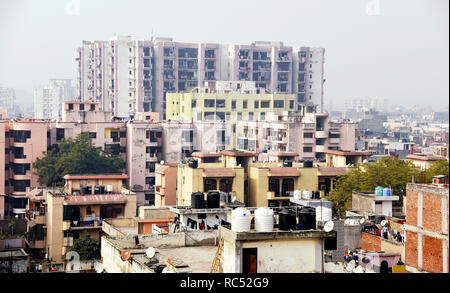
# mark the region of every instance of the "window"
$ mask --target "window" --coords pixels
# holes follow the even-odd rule
[[[292,100],[290,101],[289,102],[289,107],[290,109],[294,109],[294,101]]]
[[[242,273],[257,273],[257,266],[258,262],[257,255],[257,248],[243,248],[242,251]]]
[[[68,107],[69,110],[73,110],[73,106],[75,106],[73,104],[69,104]]]
[[[254,108],[257,109],[259,108],[259,101],[255,101],[254,104]]]
[[[274,108],[284,108],[284,101],[282,100],[274,100]]]
[[[304,147],[303,150],[303,152],[307,153],[311,153],[312,151],[312,147]]]
[[[191,107],[194,108],[196,107],[196,100],[194,100],[196,99],[192,100]]]
[[[214,179],[205,179],[204,182],[204,192],[207,192],[211,190],[217,190],[217,181]]]
[[[204,120],[210,121],[215,120],[215,112],[205,112],[204,115]]]
[[[151,172],[155,172],[155,170],[156,162],[146,162],[146,169],[150,170],[148,171]]]
[[[216,112],[216,120],[221,121],[225,121],[225,112]]]
[[[313,138],[314,136],[315,135],[311,132],[305,132],[304,134],[304,138]]]
[[[219,108],[225,108],[226,102],[225,104],[225,100],[217,100],[216,103],[216,107]]]
[[[185,142],[193,142],[193,131],[191,130],[187,130],[182,132],[182,140]]]
[[[210,107],[208,108],[215,107],[215,100],[209,99],[205,99],[204,102],[204,107]]]
[[[86,106],[82,103],[80,104],[79,105],[79,109],[80,111],[84,111],[84,106]]]
[[[269,108],[270,106],[270,101],[261,101],[261,108]]]
[[[225,131],[223,130],[217,130],[217,144],[224,144],[225,142]]]
[[[265,120],[265,112],[261,112],[260,115],[260,120]]]
[[[249,112],[248,115],[248,120],[253,121],[254,117],[254,113],[253,112]]]
[[[246,109],[247,109],[247,103],[248,105],[247,101],[243,101],[243,108]]]
[[[223,192],[231,192],[232,190],[233,179],[220,179],[220,183],[219,190]]]
[[[232,109],[236,109],[236,102],[234,99],[232,102]]]
[[[63,128],[57,128],[56,131],[56,140],[59,141],[65,137],[65,129]]]
[[[126,131],[121,131],[120,134],[121,139],[122,138],[126,138],[127,136],[127,135]]]
[[[95,111],[95,104],[91,104],[90,107],[90,111]]]
[[[237,114],[237,118],[238,122],[240,120],[242,120],[242,114],[243,113],[239,112]]]

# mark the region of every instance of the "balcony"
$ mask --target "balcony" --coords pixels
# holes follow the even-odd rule
[[[315,124],[313,123],[304,123],[303,125],[303,129],[315,129]]]
[[[331,138],[329,139],[330,143],[331,144],[339,144],[340,142],[340,138]]]
[[[316,133],[315,137],[318,138],[328,138],[328,132],[326,131],[322,131],[318,130],[320,131],[316,131]]]
[[[31,222],[34,222],[35,224],[42,225],[46,223],[45,213],[41,213],[38,211],[29,211],[26,216],[27,220]]]

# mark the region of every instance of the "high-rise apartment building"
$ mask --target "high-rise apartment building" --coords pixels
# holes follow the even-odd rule
[[[15,99],[16,97],[15,90],[11,88],[7,88],[3,87],[0,84],[0,110],[6,111],[6,118],[14,118],[16,110],[16,106]]]
[[[50,79],[48,84],[44,86],[38,87],[34,89],[34,118],[39,119],[62,119],[63,105],[64,102],[72,101],[76,95],[76,88],[72,84],[72,79]]]
[[[323,108],[324,48],[296,47],[289,47],[280,42],[255,42],[250,45],[230,45],[203,43],[188,43],[174,42],[172,38],[154,38],[150,40],[135,41],[130,37],[116,37],[108,41],[84,41],[82,47],[78,48],[80,96],[84,101],[99,101],[102,109],[121,117],[133,115],[137,112],[157,112],[162,119],[166,119],[166,93],[188,91],[210,81],[224,80],[237,81],[255,81],[258,88],[263,88],[273,93],[296,94],[298,103],[307,104],[316,104]]]

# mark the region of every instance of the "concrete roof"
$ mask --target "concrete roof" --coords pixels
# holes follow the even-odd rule
[[[252,230],[249,232],[235,232],[225,227],[219,226],[219,232],[221,236],[232,241],[258,241],[263,240],[286,239],[296,239],[319,238],[333,237],[336,235],[336,231],[327,232],[320,230],[303,230],[287,231],[275,229],[273,232],[259,232]]]
[[[328,167],[324,166],[320,167],[319,165],[318,170],[318,175],[321,176],[336,176],[346,174],[350,173],[347,167]]]
[[[201,158],[202,158],[221,157],[221,154],[219,153],[208,153],[194,152],[193,154],[192,152],[192,157]]]
[[[429,155],[422,155],[414,154],[412,155],[408,155],[407,154],[406,159],[414,160],[429,161],[442,161],[446,160],[446,158],[437,156]]]
[[[342,150],[341,150],[328,150],[324,152],[327,154],[337,155],[344,156],[367,156],[372,155],[368,152],[348,151]]]
[[[273,168],[269,168],[269,176],[299,176],[300,174],[300,170],[299,172],[298,168],[292,167],[271,167]]]
[[[233,177],[235,176],[235,172],[234,169],[230,168],[203,168],[203,176],[206,177]]]
[[[129,176],[125,174],[100,174],[74,175],[68,174],[63,177],[63,178],[67,180],[78,180],[97,179],[129,179]]]
[[[240,151],[234,150],[225,150],[220,152],[221,155],[224,155],[236,157],[251,157],[256,155],[255,153],[249,152]]]

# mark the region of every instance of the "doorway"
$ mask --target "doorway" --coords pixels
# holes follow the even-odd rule
[[[243,268],[242,273],[257,273],[257,248],[243,248]]]

